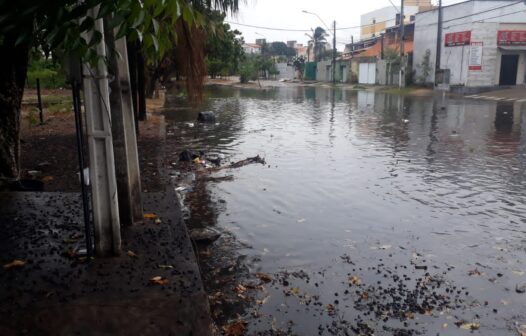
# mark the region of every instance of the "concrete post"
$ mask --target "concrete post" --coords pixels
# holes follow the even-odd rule
[[[106,43],[112,52],[108,56],[108,70],[112,78],[109,85],[111,91],[109,96],[112,124],[112,130],[115,161],[115,170],[119,203],[119,212],[121,223],[125,225],[133,225],[136,216],[142,216],[142,204],[141,206],[139,171],[136,139],[135,134],[128,68],[125,39],[121,39],[118,43],[114,37],[114,31],[106,28],[105,33]],[[106,27],[108,22],[112,17],[107,17],[104,21]]]
[[[95,240],[95,251],[98,256],[105,256],[120,253],[121,246],[120,223],[118,205],[117,186],[115,172],[110,110],[109,103],[108,75],[105,63],[101,60],[94,68],[88,64],[83,64],[83,76],[88,143],[90,162],[90,179],[92,187],[93,216]],[[105,58],[106,52],[103,38],[96,48],[98,55]],[[102,19],[97,19],[93,28],[103,34],[103,24]],[[98,7],[89,11],[88,15],[96,19],[98,11]],[[89,41],[92,36],[83,36]]]
[[[125,37],[115,41],[116,50],[120,53],[121,57],[118,62],[118,67],[121,95],[123,123],[126,141],[127,163],[127,172],[131,201],[132,217],[134,223],[143,220],[143,212],[141,194],[141,184],[136,132],[135,117],[136,114],[133,107],[133,92],[130,81],[130,76],[128,62],[127,44]]]

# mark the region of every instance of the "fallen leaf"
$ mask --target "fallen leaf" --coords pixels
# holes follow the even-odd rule
[[[290,289],[290,293],[296,296],[298,296],[300,293],[300,289],[297,287],[292,288]]]
[[[306,221],[306,219],[302,218],[300,219],[299,220],[298,218],[297,223],[302,223]]]
[[[161,265],[158,265],[159,268],[164,269],[171,269],[175,268],[171,265],[159,264]]]
[[[468,271],[468,275],[471,276],[481,276],[482,274],[476,267],[475,269]]]
[[[367,300],[369,299],[369,295],[368,291],[363,291],[360,296],[362,300]]]
[[[466,330],[478,330],[480,328],[480,324],[478,323],[461,323],[459,326],[459,328]]]
[[[443,328],[447,328],[448,327],[448,323],[444,323],[442,326]]]
[[[358,276],[354,275],[349,278],[349,283],[352,285],[359,285],[361,284],[361,280]]]
[[[266,283],[271,282],[273,280],[272,276],[271,276],[268,274],[260,272],[259,272],[255,274],[256,277]]]
[[[391,248],[393,246],[389,245],[383,245],[378,247],[380,248],[378,249],[386,250]]]
[[[242,336],[245,334],[246,326],[247,322],[246,322],[242,320],[239,320],[232,323],[226,325],[222,327],[223,331],[224,332],[226,336]]]
[[[407,319],[410,319],[411,320],[415,318],[415,314],[413,312],[409,311],[408,311],[404,313],[404,317]]]
[[[330,313],[334,312],[335,308],[336,307],[332,304],[327,304],[326,307],[327,311]]]
[[[157,218],[156,218],[154,222],[156,224],[161,224],[162,223],[161,219]]]
[[[5,269],[9,269],[15,267],[20,267],[24,266],[27,262],[28,261],[16,259],[11,262],[3,265],[4,270]]]
[[[54,177],[53,179],[53,176],[45,176],[42,178],[42,182],[46,183],[47,184],[53,181]]]
[[[247,288],[242,285],[243,284],[238,284],[234,289],[234,291],[238,293],[239,294],[243,293],[247,291]]]
[[[159,217],[155,214],[151,213],[147,213],[142,216],[146,219],[155,219]]]
[[[127,253],[128,256],[133,258],[137,258],[138,257],[137,254],[130,250],[128,250]]]
[[[522,276],[526,273],[523,271],[518,271],[514,270],[513,272],[514,274],[520,276]]]
[[[267,303],[270,297],[270,295],[267,295],[266,297],[261,300],[256,300],[256,303],[260,305],[262,305],[266,303],[266,301]]]
[[[156,276],[150,279],[150,281],[151,283],[160,285],[164,285],[168,284],[168,279],[166,279],[160,276]]]

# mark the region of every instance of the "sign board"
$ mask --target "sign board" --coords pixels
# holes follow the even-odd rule
[[[499,30],[497,34],[497,44],[500,46],[524,45],[526,45],[526,30]]]
[[[461,46],[465,45],[469,45],[471,40],[471,31],[464,31],[462,32],[457,32],[449,33],[445,34],[445,46],[448,47]]]
[[[471,42],[470,48],[468,69],[471,71],[481,71],[482,69],[482,62],[483,46],[483,42]]]

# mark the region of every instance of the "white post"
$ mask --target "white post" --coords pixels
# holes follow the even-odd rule
[[[118,62],[118,69],[121,92],[123,125],[125,135],[127,159],[127,173],[131,202],[131,206],[133,221],[136,222],[143,220],[143,213],[141,195],[141,185],[136,133],[135,130],[135,121],[129,71],[126,39],[124,37],[115,41],[115,47],[120,55]]]
[[[90,178],[92,190],[93,215],[95,239],[95,251],[97,255],[104,256],[120,253],[121,246],[120,223],[112,137],[111,126],[111,116],[109,103],[108,76],[106,65],[102,59],[95,68],[87,64],[83,64],[83,76],[88,144],[90,163]],[[103,57],[107,56],[103,38],[96,48],[98,55]],[[94,29],[103,34],[104,30],[102,19],[96,19]],[[89,10],[88,15],[94,18],[97,17],[98,8]],[[89,41],[92,36],[83,36]]]

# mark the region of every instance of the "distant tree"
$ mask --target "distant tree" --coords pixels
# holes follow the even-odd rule
[[[306,34],[310,38],[309,42],[309,46],[312,46],[312,50],[314,51],[314,62],[318,62],[322,60],[323,54],[327,46],[327,42],[326,37],[330,35],[321,27],[316,27],[311,34]]]
[[[303,74],[305,67],[305,58],[302,56],[295,56],[292,60],[292,64],[296,72],[298,72],[300,77],[300,80],[303,80]]]
[[[294,48],[288,47],[286,43],[282,42],[271,42],[269,46],[269,55],[274,56],[285,56],[290,57],[295,56],[296,52]]]
[[[427,49],[422,60],[421,64],[417,65],[417,66],[420,70],[421,74],[419,80],[419,82],[423,84],[427,83],[429,75],[431,74],[432,68],[432,64],[430,60],[430,57],[431,53],[430,49]]]
[[[219,75],[231,75],[238,72],[240,63],[244,57],[243,44],[243,40],[241,34],[238,30],[231,30],[230,25],[223,22],[225,15],[216,11],[214,20],[220,22],[213,31],[208,30],[205,45],[205,54],[208,74],[213,78]]]

